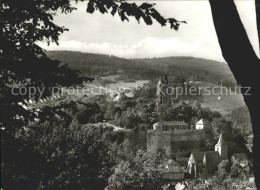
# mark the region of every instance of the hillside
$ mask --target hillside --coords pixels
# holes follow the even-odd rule
[[[201,94],[201,96],[197,97],[196,96],[196,100],[203,106],[201,107],[210,107],[212,110],[221,112],[224,115],[229,113],[235,109],[242,107],[245,105],[244,100],[242,95],[238,93],[228,91],[227,94],[225,90],[224,89],[222,93],[221,91],[221,87],[215,84],[208,82],[202,82],[200,83],[194,84],[192,85],[202,89]],[[209,94],[207,90],[209,90],[208,89],[215,93],[213,93]]]
[[[172,57],[160,58],[138,59],[127,59],[109,55],[85,53],[69,51],[50,51],[46,54],[52,59],[56,59],[68,65],[73,69],[79,70],[82,76],[103,76],[116,75],[118,74],[128,79],[155,79],[160,77],[166,72],[172,76],[181,75],[187,80],[199,80],[211,82],[215,84],[222,84],[229,87],[233,87],[237,85],[236,84],[234,77],[227,65],[223,63],[215,61],[198,58],[188,57]]]
[[[79,70],[83,76],[104,76],[115,75],[119,74],[122,75],[126,75],[134,79],[150,79],[158,77],[163,75],[163,71],[157,70],[150,67],[150,64],[137,60],[133,60],[116,57],[107,55],[76,52],[68,51],[51,51],[47,53],[48,57],[59,60],[64,63],[69,65],[73,69]]]
[[[212,82],[216,84],[223,84],[226,86],[236,86],[236,81],[234,77],[227,64],[224,63],[206,59],[190,57],[164,57],[166,58],[161,58],[143,59],[144,62],[153,65],[161,65],[161,67],[164,67],[171,72],[175,69],[176,66],[180,67],[188,73],[184,73],[184,75],[189,73],[193,77],[195,72],[196,73],[197,79],[200,80],[204,80]],[[182,71],[180,71],[180,74],[182,74]]]

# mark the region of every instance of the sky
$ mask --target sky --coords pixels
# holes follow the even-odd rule
[[[182,24],[177,32],[168,26],[162,27],[155,21],[153,25],[147,26],[142,20],[139,25],[136,20],[131,18],[129,22],[122,22],[117,15],[113,17],[110,13],[104,15],[98,12],[92,14],[86,13],[87,2],[71,3],[77,10],[67,15],[58,13],[54,20],[56,24],[69,28],[69,32],[65,32],[60,38],[59,45],[54,44],[48,45],[40,43],[40,46],[47,50],[68,50],[92,53],[107,54],[127,58],[146,58],[176,56],[190,56],[203,58],[220,61],[224,62],[218,42],[213,23],[209,3],[205,0],[199,1],[152,1],[156,4],[156,8],[165,18],[174,18],[187,21],[187,24]],[[257,54],[259,52],[257,31],[256,28],[256,20],[254,4],[254,0],[237,0],[236,3],[240,16],[245,27],[251,42]]]

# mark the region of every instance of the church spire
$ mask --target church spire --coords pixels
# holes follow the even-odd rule
[[[207,163],[206,153],[204,153],[203,162],[204,165],[208,164]]]
[[[167,85],[169,81],[168,82],[168,77],[166,73],[167,72],[164,72],[165,76],[164,74],[164,81]]]
[[[219,152],[220,155],[222,159],[227,159],[227,147],[224,141],[222,133],[221,133],[217,144],[215,146],[215,151]]]
[[[225,144],[222,133],[221,133],[217,144],[222,145],[224,145]]]

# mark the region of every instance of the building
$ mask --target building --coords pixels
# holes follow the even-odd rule
[[[173,89],[172,85],[168,79],[168,77],[165,73],[165,76],[159,80],[158,84],[157,85],[157,91],[158,101],[158,105],[163,104],[172,104],[173,100],[173,93],[174,93],[173,91],[174,87]]]
[[[169,80],[167,75],[165,73],[165,76],[158,81],[157,87],[158,105],[166,104],[167,105],[173,105],[173,104],[177,98],[183,94],[183,88],[187,86],[187,84],[185,81],[185,79],[179,76],[176,77]]]
[[[219,152],[220,156],[222,160],[227,159],[227,147],[224,141],[222,133],[221,133],[217,144],[215,146],[215,151]]]
[[[161,121],[163,122],[158,122],[153,125],[153,129],[156,130],[169,131],[182,130],[186,130],[190,129],[189,123],[188,125],[186,122],[182,121]]]
[[[210,174],[214,173],[217,169],[220,162],[223,160],[227,159],[227,147],[225,144],[222,134],[221,133],[218,142],[215,146],[215,151],[197,152],[192,152],[188,162],[187,171],[191,176],[196,178],[199,177],[206,177]]]
[[[209,151],[205,152],[192,152],[188,162],[187,172],[191,174],[191,176],[195,177],[196,178],[201,176],[202,177],[206,177],[209,175],[207,174],[213,173],[217,170],[218,166],[221,161],[221,158],[218,152],[214,151]]]
[[[185,172],[184,168],[181,167],[179,163],[176,162],[171,159],[170,159],[164,169],[160,170],[160,172],[164,181],[168,183],[173,183],[177,181],[185,179],[184,178],[184,172]]]
[[[211,129],[211,122],[207,121],[209,120],[204,119],[200,119],[199,121],[195,123],[195,129],[199,130],[202,129],[202,130],[205,129],[203,130]]]

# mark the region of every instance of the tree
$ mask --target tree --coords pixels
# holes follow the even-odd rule
[[[230,176],[233,178],[238,178],[242,179],[246,178],[246,173],[245,171],[239,163],[236,162],[231,166],[230,171]]]
[[[98,104],[94,103],[84,103],[86,107],[84,109],[80,111],[76,114],[76,118],[79,124],[84,124],[94,122],[97,120],[99,122],[103,120],[100,108]]]
[[[121,118],[121,123],[124,128],[128,129],[132,129],[137,126],[137,118],[135,114],[130,111],[124,111],[122,114],[120,120]]]
[[[73,71],[66,65],[58,61],[48,59],[45,54],[44,50],[37,45],[37,42],[44,42],[49,43],[54,42],[58,44],[59,36],[68,29],[57,25],[52,21],[57,9],[66,14],[76,9],[70,6],[69,0],[59,0],[54,2],[47,0],[48,1],[28,0],[24,1],[14,0],[2,0],[0,3],[0,24],[1,28],[0,39],[0,104],[1,108],[0,115],[0,124],[6,128],[5,133],[14,133],[15,128],[23,127],[28,121],[33,120],[36,116],[35,110],[27,107],[26,99],[33,99],[37,101],[40,97],[45,97],[51,94],[51,88],[59,86],[68,86],[74,83],[80,82],[77,71]],[[23,87],[26,93],[14,95],[12,90],[13,86]],[[44,89],[42,96],[37,90],[35,93],[29,93],[29,88],[40,89]],[[14,119],[17,115],[23,117],[23,119]]]
[[[117,165],[113,174],[109,177],[107,190],[113,190],[115,189],[120,190],[137,190],[141,189],[146,190],[157,190],[161,188],[161,182],[162,178],[159,170],[162,165],[164,159],[159,155],[155,155],[139,150],[135,153],[131,153],[126,159]]]
[[[95,121],[96,123],[101,122],[103,121],[104,117],[102,113],[98,113],[95,117]]]
[[[116,148],[114,143],[112,147],[107,141],[106,134],[112,131],[110,128],[105,128],[101,125],[95,126],[91,124],[86,125],[72,124],[68,125],[63,121],[59,120],[53,123],[48,122],[41,124],[32,124],[29,131],[19,137],[16,141],[19,150],[14,154],[10,154],[4,148],[5,154],[1,155],[4,162],[1,168],[2,189],[17,189],[21,190],[26,189],[30,190],[39,189],[92,189],[90,185],[100,185],[104,188],[107,182],[108,177],[112,174],[112,170],[117,161],[117,155],[114,150]]]
[[[230,170],[230,165],[229,160],[222,160],[220,164],[218,165],[218,169],[217,176],[218,176],[220,180],[224,180],[228,175]]]
[[[129,16],[135,17],[135,18],[139,23],[141,18],[147,25],[149,25],[153,24],[153,20],[156,20],[162,26],[166,26],[168,23],[172,29],[178,30],[180,23],[187,23],[184,21],[177,21],[177,20],[173,18],[169,18],[167,19],[161,16],[160,14],[154,7],[155,4],[147,3],[143,3],[139,6],[135,3],[131,3],[127,2],[124,0],[120,1],[108,0],[90,0],[88,4],[87,11],[87,12],[92,13],[97,10],[99,10],[102,14],[109,13],[114,16],[115,14],[119,15],[122,21],[129,21]]]
[[[240,18],[234,2],[233,0],[209,0],[211,8],[214,23],[219,42],[222,52],[223,57],[227,62],[237,81],[240,86],[245,87],[251,87],[251,96],[244,95],[245,104],[247,104],[251,117],[254,135],[254,173],[255,175],[257,188],[260,188],[260,183],[259,179],[260,175],[260,164],[256,161],[260,159],[260,155],[256,153],[259,148],[260,140],[259,138],[260,132],[259,126],[260,122],[257,112],[256,105],[255,105],[258,100],[260,90],[257,82],[259,79],[260,62],[252,47]],[[259,0],[256,0],[256,7],[257,15],[259,16],[260,13],[259,6]],[[258,36],[260,36],[259,23],[259,18],[258,16],[257,18]],[[245,94],[246,89],[241,88],[242,94]]]

